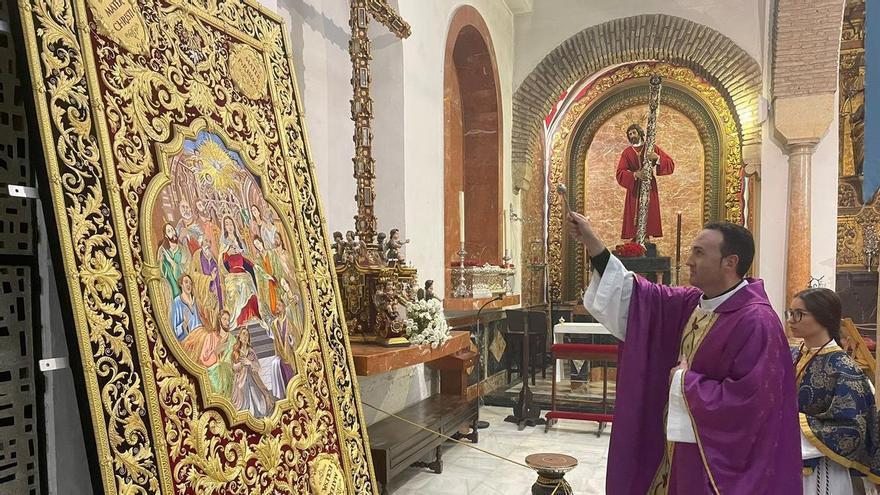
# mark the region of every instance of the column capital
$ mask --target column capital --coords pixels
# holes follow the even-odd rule
[[[785,144],[785,150],[787,155],[808,154],[811,156],[819,142],[819,139],[814,139],[802,139],[790,141]]]
[[[779,136],[787,148],[795,145],[801,147],[812,142],[813,148],[827,132],[834,116],[835,93],[786,97],[779,97],[774,100],[773,109],[774,125]]]

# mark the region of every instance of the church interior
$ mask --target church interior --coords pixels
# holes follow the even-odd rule
[[[605,494],[621,342],[584,306],[584,291],[598,275],[590,254],[569,234],[569,212],[580,212],[626,269],[665,286],[689,286],[691,241],[713,221],[745,226],[754,236],[755,255],[748,276],[761,279],[773,310],[783,324],[792,299],[809,286],[834,290],[841,300],[845,349],[873,383],[877,370],[880,198],[880,93],[880,44],[864,28],[880,16],[866,0],[641,0],[34,0],[19,3],[0,0],[0,204],[0,492],[15,494],[275,494]]]

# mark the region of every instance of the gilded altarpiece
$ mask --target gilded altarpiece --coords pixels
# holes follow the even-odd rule
[[[678,159],[676,174],[682,175],[679,165],[687,166],[689,179],[675,178],[668,186],[687,189],[668,191],[669,200],[664,202],[661,190],[661,207],[664,221],[663,256],[674,255],[675,224],[672,220],[677,210],[684,211],[683,242],[703,221],[722,220],[743,224],[743,192],[741,142],[741,129],[729,101],[711,84],[687,68],[664,63],[636,63],[620,67],[598,77],[587,89],[582,97],[568,108],[552,138],[548,179],[552,191],[558,183],[568,183],[568,201],[575,210],[589,212],[588,206],[600,204],[609,209],[614,201],[606,201],[606,194],[623,195],[622,191],[584,190],[588,183],[589,153],[602,126],[624,113],[632,113],[626,120],[634,120],[643,125],[646,119],[647,79],[652,73],[662,76],[664,87],[660,109],[661,119],[667,119],[663,108],[671,108],[677,119],[687,121],[692,132],[686,133],[694,143],[674,143],[673,150],[688,149],[689,161]],[[555,301],[576,299],[587,282],[586,261],[582,250],[567,242],[563,230],[563,203],[558,194],[552,194],[549,203],[548,258],[551,299]],[[623,208],[617,208],[609,217],[605,239],[618,239],[620,235],[620,215]],[[658,136],[660,147],[671,148],[663,140],[683,137],[674,132],[666,138]],[[620,152],[626,147],[624,123],[620,123]],[[658,180],[662,189],[665,177]],[[593,194],[589,203],[586,194]],[[610,223],[613,217],[618,223]]]
[[[115,494],[193,493],[204,494],[312,493],[321,494],[376,493],[365,430],[329,249],[282,19],[253,3],[238,1],[39,0],[20,4],[40,127],[61,248],[104,493]]]
[[[837,265],[840,270],[857,271],[876,268],[878,260],[878,252],[871,255],[870,264],[868,253],[880,235],[880,198],[862,198],[862,167],[864,159],[865,65],[865,0],[850,0],[846,3],[841,40],[839,75],[839,180],[837,242]]]

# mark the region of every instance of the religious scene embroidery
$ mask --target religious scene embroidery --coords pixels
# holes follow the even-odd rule
[[[305,325],[305,308],[286,234],[277,214],[264,198],[259,181],[245,166],[237,153],[229,150],[218,136],[203,130],[194,140],[184,140],[182,151],[170,157],[169,169],[170,183],[161,189],[152,213],[156,258],[161,278],[162,297],[156,299],[168,305],[157,310],[165,319],[178,349],[200,368],[206,370],[212,392],[228,399],[236,410],[250,412],[256,419],[271,415],[277,401],[286,397],[286,387],[295,374],[294,352],[302,337]]]

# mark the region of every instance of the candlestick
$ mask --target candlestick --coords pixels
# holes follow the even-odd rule
[[[458,298],[465,298],[470,296],[471,292],[467,286],[465,275],[465,257],[467,253],[464,248],[464,244],[463,240],[460,244],[460,249],[458,253],[459,257],[459,274],[453,290],[453,297]]]
[[[464,191],[459,191],[459,216],[460,238],[460,243],[463,245],[465,241],[465,222],[464,199]]]

